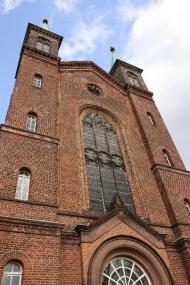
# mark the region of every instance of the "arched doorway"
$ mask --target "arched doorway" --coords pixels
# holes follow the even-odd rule
[[[142,241],[135,238],[130,237],[119,236],[110,239],[102,243],[97,249],[94,253],[92,257],[89,265],[88,276],[88,285],[162,285],[174,285],[173,281],[167,268],[164,262],[158,254],[148,245]]]
[[[147,274],[143,268],[135,261],[124,256],[119,256],[109,261],[105,268],[103,272],[102,281],[102,285],[151,285],[151,282]]]

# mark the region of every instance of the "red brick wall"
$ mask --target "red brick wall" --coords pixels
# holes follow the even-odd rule
[[[34,135],[28,136],[24,134],[19,134],[11,133],[7,131],[0,131],[0,141],[1,139],[0,150],[1,154],[0,159],[0,171],[1,175],[0,184],[0,197],[14,199],[16,191],[16,187],[19,170],[24,167],[30,169],[31,173],[30,185],[29,194],[29,201],[43,202],[55,205],[57,204],[57,200],[58,176],[57,172],[58,158],[58,144],[49,142],[42,139],[44,138],[39,139],[34,137]]]
[[[79,224],[88,224],[97,218],[90,219],[88,192],[85,173],[85,166],[82,137],[81,119],[86,110],[95,110],[105,114],[117,130],[119,141],[123,156],[137,214],[143,220],[149,220],[149,224],[157,226],[157,230],[166,234],[166,238],[175,245],[167,250],[171,273],[176,285],[184,285],[188,283],[180,255],[175,247],[176,241],[190,235],[189,230],[189,218],[183,204],[183,199],[188,197],[190,183],[189,174],[184,171],[184,166],[153,101],[125,91],[108,76],[92,64],[62,63],[58,65],[57,61],[25,49],[20,65],[5,124],[0,129],[0,220],[7,216],[25,219],[25,227],[20,220],[10,226],[5,220],[0,229],[0,259],[1,273],[6,262],[12,259],[19,259],[24,267],[23,284],[42,284],[82,285],[83,260],[81,256],[79,238],[74,230],[75,226]],[[28,167],[31,171],[31,182],[28,202],[20,202],[14,201],[18,172],[21,167]],[[169,151],[174,167],[182,169],[180,173],[169,168],[161,169],[159,179],[154,169],[151,169],[154,163],[165,164],[162,152],[163,148]],[[37,129],[35,134],[25,131],[27,113],[31,111],[36,112],[38,116]],[[98,84],[102,91],[102,96],[96,96],[90,93],[87,88],[88,83]],[[37,89],[31,85],[35,72],[43,76],[42,89]],[[57,222],[51,227],[34,224],[39,220]],[[157,126],[152,126],[145,113],[150,112],[155,120]],[[189,252],[183,254],[183,262],[187,263]],[[173,228],[177,221],[186,225],[177,225]],[[163,230],[161,226],[168,227],[168,231]],[[32,219],[33,228],[29,228]],[[72,233],[74,238],[69,238]]]
[[[45,58],[43,60],[38,55],[34,54],[30,55],[31,51],[25,51],[21,61],[14,89],[6,119],[5,124],[18,128],[25,129],[26,127],[26,119],[28,112],[35,112],[37,115],[37,125],[36,132],[48,136],[57,137],[57,121],[59,88],[59,75],[57,71],[57,60],[52,61]],[[33,78],[35,74],[40,74],[42,77],[42,88],[37,88],[33,86]]]

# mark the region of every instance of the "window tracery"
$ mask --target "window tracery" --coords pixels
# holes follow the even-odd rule
[[[90,83],[92,84],[87,84],[87,87],[89,91],[93,94],[97,96],[101,96],[102,95],[102,91],[101,90],[97,85]]]
[[[134,261],[129,259],[125,257],[119,257],[110,261],[107,265],[103,273],[103,280],[102,285],[151,285],[151,283],[148,277],[148,276],[141,266]]]
[[[117,192],[125,204],[130,211],[134,212],[132,197],[128,181],[126,175],[125,167],[121,151],[118,142],[117,134],[112,125],[105,119],[97,113],[89,113],[84,116],[82,121],[83,123],[84,151],[85,155],[87,179],[88,184],[90,205],[91,209],[100,212],[105,212],[110,206],[113,197]]]

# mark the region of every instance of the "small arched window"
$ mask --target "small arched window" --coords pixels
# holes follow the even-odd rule
[[[137,76],[134,74],[130,72],[128,72],[128,80],[129,84],[133,85],[137,87],[141,87],[140,82]]]
[[[2,285],[21,285],[22,277],[22,267],[19,263],[15,262],[10,262],[5,265],[3,273]]]
[[[151,125],[155,126],[156,124],[154,118],[150,112],[147,112],[147,117],[149,120],[151,124]]]
[[[184,203],[187,210],[190,215],[190,201],[188,199],[184,199]]]
[[[34,87],[41,88],[42,86],[42,76],[39,74],[35,74],[33,80],[33,85]]]
[[[37,120],[37,116],[36,114],[31,112],[32,113],[28,113],[26,123],[26,130],[31,132],[35,132],[36,130]]]
[[[169,153],[164,149],[162,150],[163,154],[163,155],[167,165],[170,167],[172,167],[172,163]]]
[[[36,47],[37,49],[45,52],[48,53],[50,52],[50,42],[46,39],[42,38],[38,38],[38,41],[36,43]]]
[[[17,181],[16,192],[15,199],[22,200],[28,200],[29,191],[30,181],[30,171],[27,169],[23,168],[19,170],[19,172]]]

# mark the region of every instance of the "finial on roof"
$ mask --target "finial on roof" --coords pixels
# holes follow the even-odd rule
[[[48,30],[48,19],[46,16],[43,20],[43,24],[41,26],[42,28]]]
[[[112,54],[111,67],[113,66],[117,58],[115,50],[116,49],[112,46],[110,46],[110,50]]]

